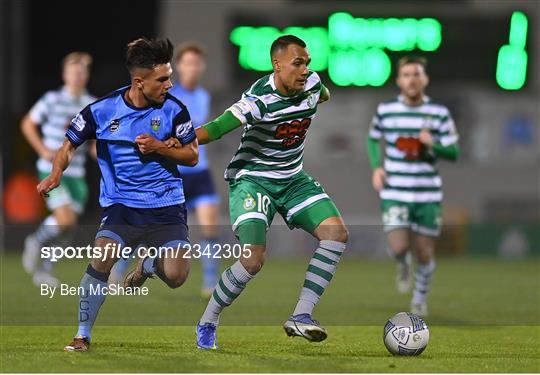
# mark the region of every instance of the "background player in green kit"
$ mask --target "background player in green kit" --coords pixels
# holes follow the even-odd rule
[[[307,69],[311,59],[303,41],[293,35],[284,35],[273,42],[270,53],[274,72],[260,79],[244,92],[241,99],[215,120],[197,129],[197,138],[202,144],[217,140],[223,135],[242,125],[244,129],[240,146],[226,169],[225,178],[229,183],[229,195],[230,217],[233,229],[242,245],[249,245],[251,254],[247,253],[223,273],[197,326],[197,345],[202,349],[216,349],[216,330],[222,310],[237,298],[251,279],[257,274],[264,264],[266,245],[266,232],[275,214],[279,213],[291,228],[297,227],[309,232],[320,241],[309,264],[300,297],[292,315],[283,326],[289,336],[301,336],[310,341],[323,341],[327,335],[326,330],[310,317],[314,307],[331,280],[345,247],[348,237],[348,232],[337,208],[318,182],[301,169],[306,134],[319,104],[329,99],[329,91],[321,82],[317,74]]]
[[[81,110],[96,99],[86,91],[86,87],[90,74],[91,56],[84,52],[72,52],[63,59],[62,66],[62,78],[64,85],[59,89],[49,91],[43,95],[24,118],[21,124],[22,133],[39,156],[37,168],[40,181],[51,173],[54,156],[63,143],[65,133],[73,118]],[[83,213],[88,195],[88,189],[85,178],[85,167],[86,155],[89,151],[95,155],[95,143],[84,145],[77,150],[70,165],[64,173],[61,186],[52,192],[46,200],[47,206],[51,213],[41,224],[36,231],[26,237],[22,261],[25,271],[32,276],[34,284],[39,285],[43,283],[52,286],[59,286],[59,281],[52,274],[53,263],[47,260],[41,261],[39,252],[42,246],[53,242],[63,244],[68,243],[71,231],[75,228],[79,215]]]
[[[409,235],[409,229],[415,234],[414,246],[418,262],[411,305],[411,312],[423,316],[427,315],[427,295],[431,279],[435,268],[434,253],[435,238],[440,234],[441,222],[442,181],[434,165],[438,158],[453,160],[458,158],[458,137],[454,123],[448,110],[445,106],[435,103],[423,93],[429,82],[425,69],[427,61],[418,57],[405,57],[399,60],[397,84],[402,92],[397,98],[380,104],[371,126],[367,145],[370,162],[373,169],[372,183],[375,190],[379,192],[382,201],[383,223],[387,234],[389,250],[398,262],[398,270],[396,279],[398,292],[406,293],[410,290],[411,280],[411,241]],[[381,159],[379,143],[383,138],[385,142],[385,158],[383,166]]]

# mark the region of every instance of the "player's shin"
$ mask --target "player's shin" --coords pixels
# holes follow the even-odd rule
[[[80,284],[78,319],[79,325],[77,335],[87,337],[89,341],[91,336],[91,331],[100,308],[104,301],[107,293],[102,291],[106,290],[109,273],[100,272],[96,270],[89,264]]]
[[[329,284],[335,272],[338,263],[346,247],[345,243],[335,241],[321,240],[309,264],[306,274],[305,279],[301,293],[293,315],[306,314],[311,315],[315,305],[317,304],[322,294]]]
[[[234,301],[241,293],[245,289],[246,285],[253,277],[238,260],[230,267],[223,272],[214,290],[203,315],[200,320],[201,324],[209,323],[218,324],[221,311],[226,307],[233,303]]]
[[[428,263],[424,264],[418,264],[417,268],[415,272],[414,288],[412,300],[412,304],[418,304],[425,303],[428,295],[430,285],[433,275],[435,268],[435,262],[432,258]]]
[[[203,287],[202,285],[203,292],[207,291],[211,292],[214,287],[218,281],[219,273],[219,259],[213,257],[216,253],[216,245],[218,241],[214,239],[209,238],[201,241],[201,250],[203,254],[201,258],[201,262],[203,275]]]

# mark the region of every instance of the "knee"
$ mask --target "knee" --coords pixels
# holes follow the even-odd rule
[[[399,243],[394,242],[390,242],[388,245],[389,250],[393,253],[397,255],[399,255],[406,252],[409,248],[409,244],[405,242],[397,242]]]
[[[262,268],[264,264],[265,260],[264,256],[251,256],[253,257],[241,259],[241,262],[243,266],[250,275],[256,275]]]
[[[184,284],[188,277],[189,271],[185,271],[177,272],[164,280],[168,287],[172,288],[170,289],[175,289],[183,285]]]
[[[327,240],[339,242],[343,243],[347,243],[349,239],[349,232],[346,226],[344,225],[338,225],[334,226],[328,227],[326,233],[322,236],[321,236],[320,240]]]

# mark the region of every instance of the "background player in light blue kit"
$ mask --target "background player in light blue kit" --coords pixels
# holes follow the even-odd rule
[[[219,202],[219,197],[215,189],[206,152],[205,146],[199,144],[199,163],[193,167],[181,167],[187,210],[195,212],[198,222],[201,226],[203,238],[200,243],[202,249],[209,248],[212,255],[216,252],[213,246],[217,241],[219,234],[218,228]],[[206,68],[206,52],[203,46],[194,42],[187,42],[177,46],[174,59],[177,81],[169,92],[178,98],[188,107],[192,120],[195,129],[207,122],[210,110],[210,94],[199,84]],[[201,256],[203,275],[202,296],[209,298],[218,280],[219,261],[211,256]]]
[[[131,85],[117,90],[84,108],[72,121],[66,135],[66,139],[55,157],[51,174],[38,185],[38,192],[45,196],[53,189],[59,186],[63,172],[71,161],[77,147],[90,139],[97,139],[98,161],[102,176],[100,187],[100,204],[104,210],[94,246],[103,249],[108,245],[136,247],[141,244],[150,247],[176,247],[188,244],[188,232],[183,190],[178,164],[195,165],[198,160],[198,144],[187,108],[177,99],[167,93],[172,86],[170,61],[173,53],[173,46],[169,40],[150,40],[142,38],[128,44],[126,59],[126,65],[131,77]],[[117,260],[116,256],[108,254],[102,259],[92,259],[80,283],[85,292],[80,295],[78,319],[79,328],[74,340],[63,349],[69,351],[85,351],[89,349],[92,327],[105,297],[104,293],[90,293],[91,290],[106,288],[111,268]],[[124,287],[141,287],[147,278],[156,275],[172,288],[180,287],[187,278],[189,270],[189,260],[183,258],[181,252],[169,252],[166,257],[158,254],[143,254],[135,269],[126,276]],[[175,136],[182,145],[178,148],[168,148],[163,141]]]

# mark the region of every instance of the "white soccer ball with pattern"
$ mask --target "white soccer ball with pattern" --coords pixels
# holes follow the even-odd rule
[[[385,345],[389,352],[395,355],[400,355],[409,356],[421,354],[427,346],[429,341],[429,331],[428,327],[422,318],[414,314],[406,312],[400,312],[389,319],[384,328],[383,339]]]

